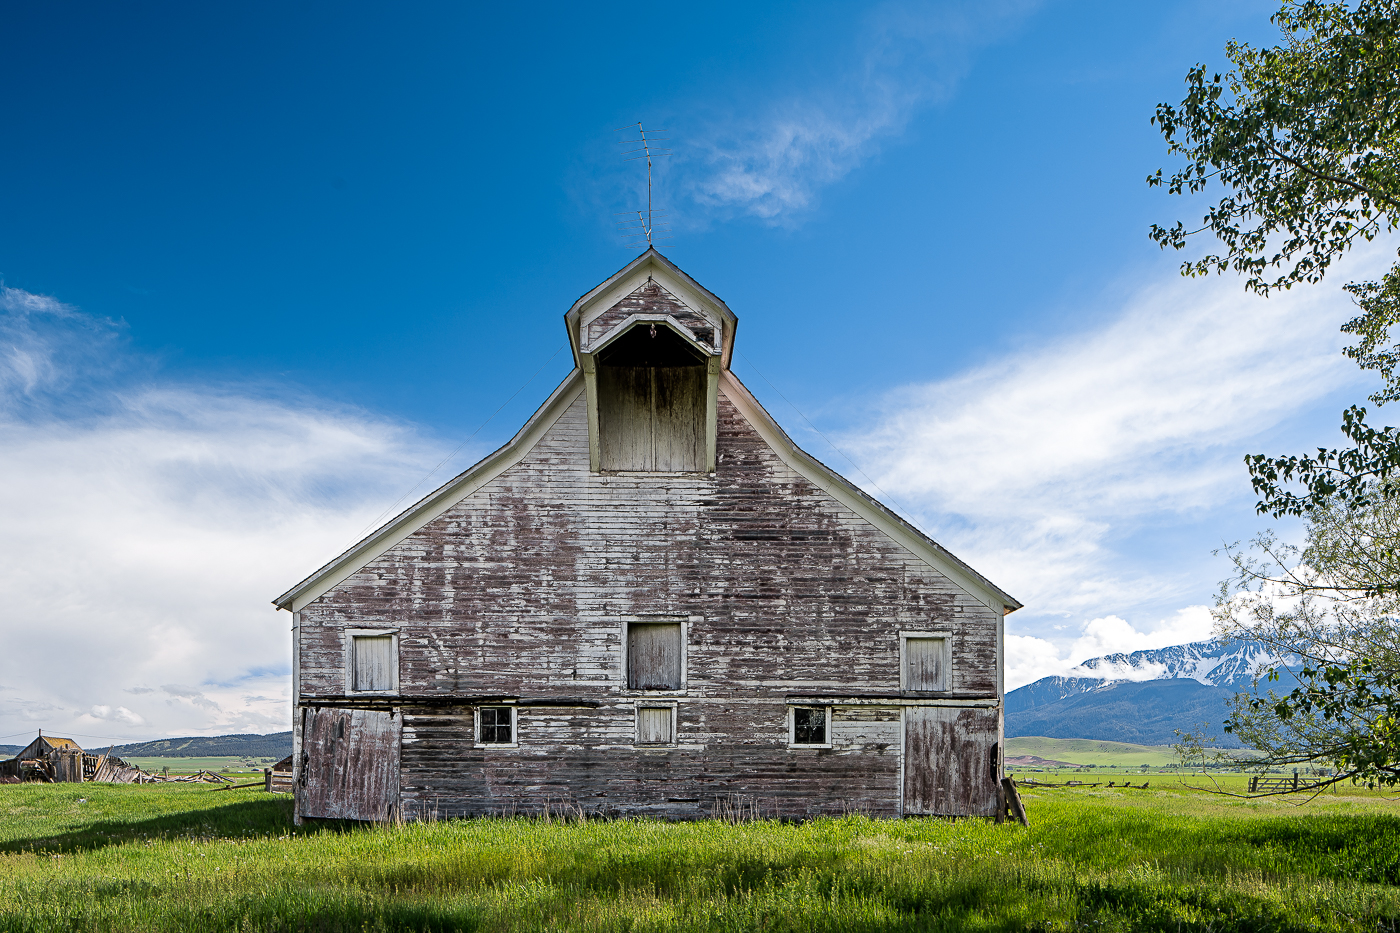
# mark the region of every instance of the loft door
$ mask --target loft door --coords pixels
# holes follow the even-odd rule
[[[999,727],[997,709],[959,707],[915,706],[904,710],[903,815],[995,815],[999,777],[998,758]]]
[[[384,711],[329,709],[304,709],[302,748],[303,754],[296,790],[300,814],[305,817],[378,821],[388,819],[398,802],[400,765],[401,716]]]

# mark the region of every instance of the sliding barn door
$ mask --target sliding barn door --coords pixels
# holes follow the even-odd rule
[[[993,816],[997,810],[999,728],[997,710],[984,708],[919,706],[906,708],[904,712],[904,767],[903,812],[906,816],[922,815]]]
[[[297,794],[299,810],[303,817],[378,821],[389,818],[399,800],[401,717],[391,712],[335,709],[304,709],[302,771],[298,779]]]

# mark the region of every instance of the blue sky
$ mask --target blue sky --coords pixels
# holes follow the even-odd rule
[[[1149,119],[1157,102],[1179,100],[1185,71],[1198,60],[1221,66],[1226,39],[1273,42],[1269,3],[807,3],[551,5],[515,9],[461,4],[11,5],[0,12],[5,133],[0,149],[0,481],[7,515],[1,594],[0,735],[42,727],[96,737],[283,729],[288,705],[288,622],[267,600],[346,545],[396,501],[429,488],[506,439],[568,371],[562,312],[630,258],[612,221],[645,200],[638,163],[620,160],[617,128],[640,120],[669,137],[674,156],[658,165],[656,196],[674,221],[671,256],[741,317],[735,370],[805,447],[897,507],[1028,605],[1009,619],[1011,686],[1107,651],[1170,644],[1207,634],[1210,597],[1225,568],[1210,549],[1258,530],[1241,456],[1333,443],[1338,412],[1366,387],[1338,351],[1349,306],[1339,286],[1384,261],[1381,248],[1356,257],[1327,284],[1264,302],[1233,278],[1185,282],[1145,235],[1150,222],[1196,218],[1204,207],[1146,187],[1144,177],[1170,162]],[[80,674],[59,685],[31,673],[33,657],[59,654]]]

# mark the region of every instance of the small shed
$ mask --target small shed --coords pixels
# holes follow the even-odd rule
[[[41,733],[12,759],[0,763],[0,774],[21,780],[27,777],[58,782],[82,782],[84,778],[84,751],[72,738],[45,735]]]
[[[296,818],[405,819],[569,810],[690,820],[739,811],[795,819],[855,812],[884,816],[995,815],[1001,810],[1004,616],[1021,604],[903,518],[798,447],[730,369],[738,318],[725,303],[652,248],[581,297],[564,316],[576,367],[510,442],[385,524],[274,601],[292,614]]]

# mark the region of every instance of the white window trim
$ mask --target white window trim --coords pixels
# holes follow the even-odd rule
[[[634,704],[634,734],[633,741],[634,747],[639,749],[660,748],[673,748],[679,746],[678,719],[678,703],[674,701],[661,701],[639,700]],[[639,710],[644,709],[659,709],[661,708],[669,709],[671,713],[671,727],[672,741],[668,743],[641,743],[639,734],[640,724]]]
[[[516,749],[520,747],[519,738],[519,722],[518,709],[515,705],[502,703],[488,703],[473,708],[473,737],[472,746],[476,749]],[[480,738],[481,724],[481,710],[483,706],[494,708],[508,708],[511,712],[511,727],[512,743],[492,743],[482,742]]]
[[[952,631],[899,631],[899,683],[901,693],[916,693],[920,695],[943,695],[953,692],[952,648]],[[940,691],[912,691],[907,684],[907,641],[912,638],[938,638],[943,640],[943,664],[948,688]]]
[[[832,748],[832,731],[834,706],[815,704],[789,704],[787,708],[787,743],[789,748],[803,749],[810,748]],[[817,744],[800,744],[795,741],[795,713],[796,709],[820,709],[826,711],[826,742]]]
[[[398,695],[400,681],[399,668],[400,664],[399,657],[400,640],[398,628],[349,628],[344,630],[344,657],[345,695]],[[375,691],[354,689],[354,637],[359,636],[383,636],[392,635],[391,651],[393,656],[392,673],[392,683],[390,689]]]
[[[626,616],[620,618],[620,674],[619,681],[624,691],[631,695],[652,697],[679,696],[686,696],[688,685],[688,648],[690,629],[693,622],[699,621],[698,617],[679,614],[658,614]],[[680,623],[681,629],[681,678],[679,690],[641,690],[628,687],[628,661],[629,627],[634,624]]]

